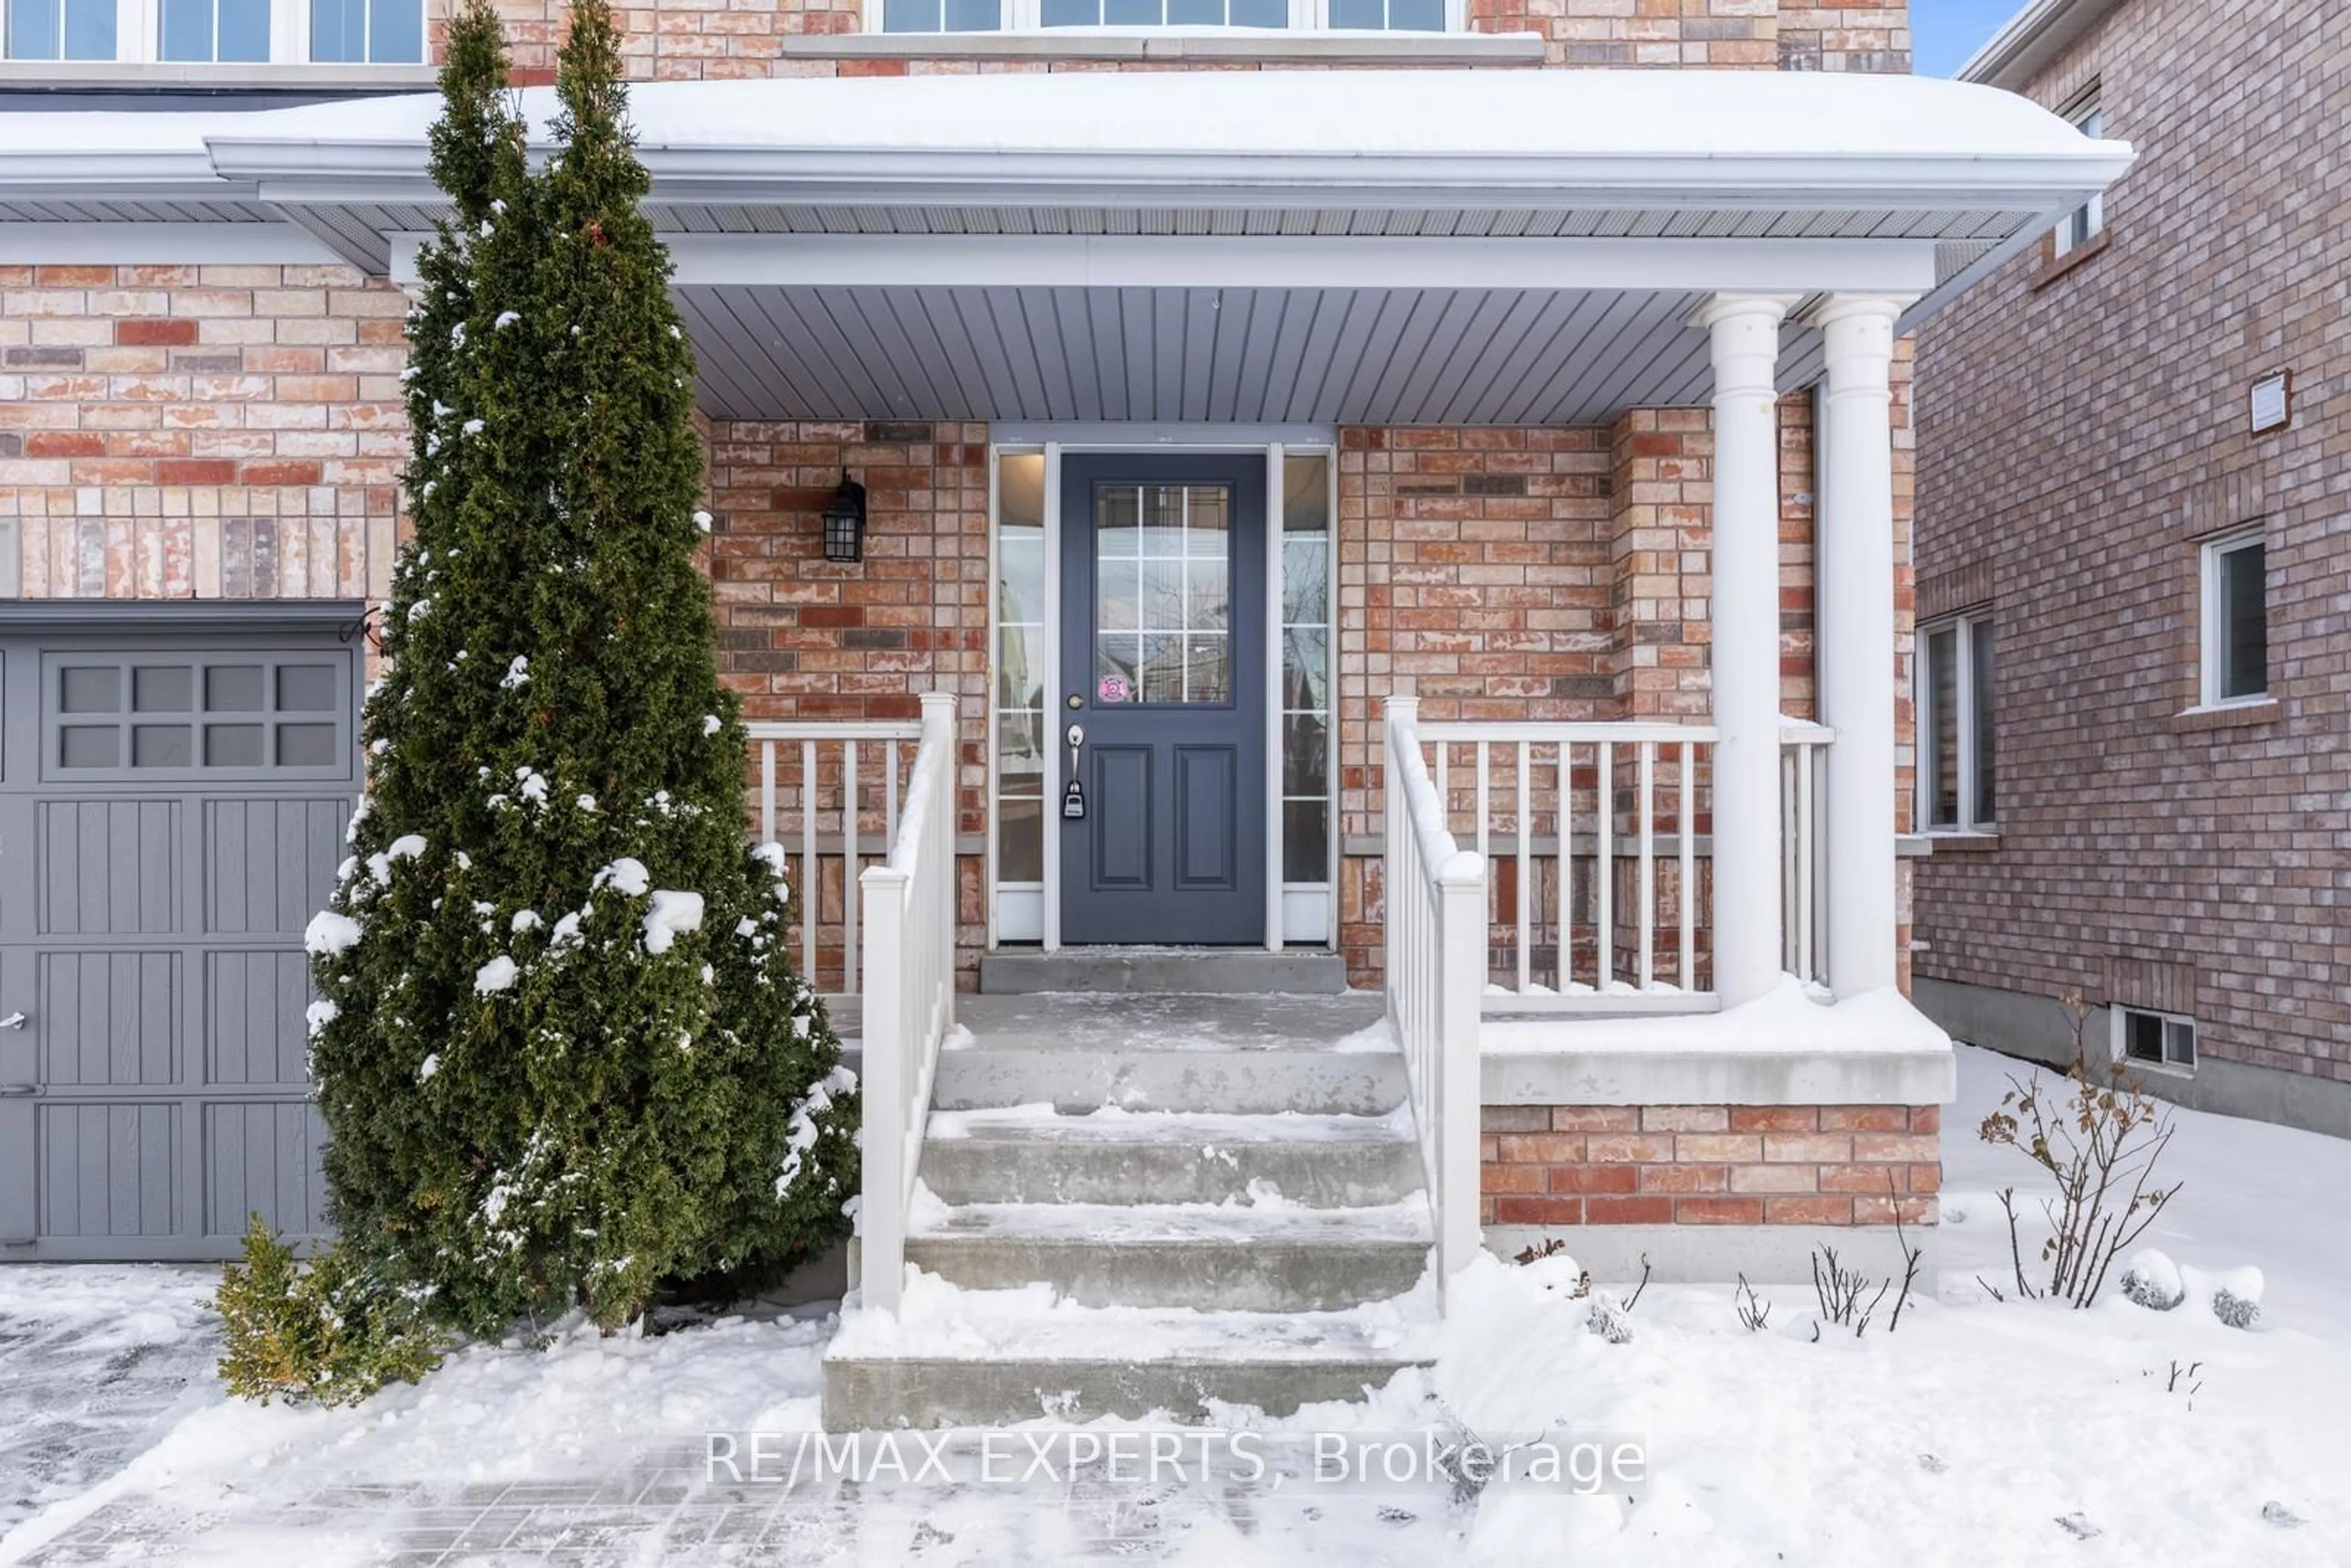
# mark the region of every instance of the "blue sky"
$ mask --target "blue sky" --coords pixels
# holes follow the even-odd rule
[[[2024,0],[1912,0],[1910,10],[1915,40],[1916,69],[1919,75],[1949,76],[2021,6]]]

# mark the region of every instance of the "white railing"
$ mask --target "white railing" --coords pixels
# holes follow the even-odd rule
[[[1824,777],[1824,748],[1834,741],[1834,730],[1821,725],[1790,721],[1782,727],[1782,810],[1783,968],[1809,984],[1825,985],[1826,912],[1823,904],[1826,802],[1821,785]]]
[[[862,1107],[860,1283],[866,1306],[895,1312],[903,1281],[905,1235],[941,1042],[955,1020],[956,771],[956,700],[950,694],[924,695],[919,741],[905,794],[904,815],[885,862],[863,870]]]
[[[1436,1235],[1435,1266],[1441,1303],[1450,1279],[1479,1248],[1480,999],[1486,978],[1486,862],[1479,855],[1460,849],[1447,829],[1442,799],[1427,774],[1412,698],[1390,698],[1384,714],[1384,985],[1389,1019],[1401,1042]]]
[[[802,976],[821,991],[841,997],[859,994],[859,874],[867,860],[886,855],[895,840],[900,814],[903,766],[924,732],[921,720],[763,722],[746,724],[758,776],[759,839],[779,843],[799,861],[788,940],[797,942]]]
[[[1489,1010],[1657,1011],[1706,1010],[1716,1001],[1700,979],[1698,880],[1696,868],[1703,787],[1718,732],[1710,726],[1663,722],[1448,722],[1420,725],[1417,733],[1435,750],[1434,789],[1449,825],[1467,810],[1477,853],[1499,871],[1491,925],[1509,933],[1499,963],[1489,963],[1483,1005]]]

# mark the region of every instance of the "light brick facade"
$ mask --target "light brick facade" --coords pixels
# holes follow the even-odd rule
[[[2332,0],[2279,0],[2247,15],[2188,0],[2124,0],[2020,89],[2053,109],[2095,90],[2107,136],[2132,141],[2140,161],[2105,199],[2105,235],[2057,264],[2036,249],[1926,325],[1918,347],[1921,613],[1989,606],[1994,628],[1998,836],[1939,841],[1917,877],[1922,997],[1953,1028],[2036,1055],[2071,1053],[2053,996],[2191,1015],[2201,1064],[2192,1081],[2157,1076],[2157,1089],[2230,1109],[2351,1131],[2351,1003],[2338,929],[2346,884],[2345,721],[2351,709],[2351,635],[2341,617],[2344,544],[2351,529],[2351,336],[2343,309],[2343,235],[2351,232],[2351,72],[2344,68],[2342,7]],[[2266,537],[2269,704],[2198,714],[2199,542],[2220,530],[2257,522]],[[2283,432],[2251,434],[2247,398],[2254,380],[2283,369],[2294,372],[2294,417]]]

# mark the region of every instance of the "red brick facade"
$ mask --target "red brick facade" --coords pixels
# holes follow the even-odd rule
[[[1534,34],[1544,39],[1543,65],[1584,68],[1721,68],[1907,72],[1911,65],[1907,0],[1845,0],[1843,4],[1806,5],[1795,0],[1468,0],[1468,28],[1480,34]],[[950,38],[935,58],[826,57],[820,40],[861,32],[865,8],[857,3],[815,4],[793,0],[763,10],[732,7],[713,0],[664,0],[617,13],[637,74],[650,79],[758,78],[784,75],[906,75],[982,70],[1118,68],[1113,62],[1078,57],[1003,60],[958,57]],[[536,77],[551,71],[564,13],[559,0],[506,0],[501,4],[521,70]],[[1212,68],[1257,68],[1248,60],[1228,61]],[[1196,61],[1162,68],[1204,68]]]
[[[2343,235],[2351,230],[2351,152],[2339,130],[2351,101],[2336,0],[2280,0],[2252,27],[2235,11],[2184,0],[2126,0],[2022,89],[2053,109],[2096,90],[2106,136],[2130,141],[2140,161],[2104,199],[2105,234],[2059,264],[2030,253],[1925,326],[1918,349],[1921,610],[1989,607],[1996,637],[1997,837],[1943,841],[1917,872],[1921,977],[2043,999],[2061,994],[2193,1016],[2203,1079],[2243,1064],[2294,1074],[2252,1111],[2276,1115],[2313,1078],[2351,1087],[2351,1003],[2336,927],[2347,869],[2341,803],[2351,784],[2341,737],[2351,695],[2342,602],[2343,541],[2351,519],[2351,413],[2346,414]],[[2199,541],[2250,523],[2265,534],[2270,703],[2198,715]],[[2294,422],[2270,435],[2250,433],[2247,397],[2255,380],[2284,369],[2294,376]]]
[[[396,479],[408,448],[398,377],[405,360],[402,296],[382,281],[341,267],[0,267],[0,529],[15,527],[22,591],[30,596],[138,598],[381,597],[387,592],[397,504]]]
[[[402,298],[393,287],[341,267],[0,267],[0,529],[14,523],[25,594],[127,598],[385,597],[397,528]],[[1356,984],[1377,984],[1380,944],[1378,700],[1416,693],[1426,719],[1699,718],[1708,710],[1712,421],[1704,409],[1632,409],[1607,428],[1348,428],[1339,432],[1333,752],[1342,841],[1340,944]],[[961,949],[968,967],[987,939],[983,857],[989,764],[976,715],[989,688],[988,427],[925,419],[892,423],[709,422],[710,559],[724,674],[753,720],[907,718],[925,691],[963,697]],[[1934,1107],[1496,1107],[1488,1112],[1486,1218],[1496,1223],[1865,1224],[1929,1218],[1937,1180]],[[1469,0],[1473,32],[1540,34],[1548,66],[1907,71],[1910,39],[1904,0]],[[762,10],[668,0],[620,16],[637,76],[663,79],[1129,68],[1064,37],[1024,57],[981,61],[940,39],[941,58],[875,57],[822,41],[861,29],[862,7],[791,4]],[[1780,526],[1783,707],[1800,718],[1813,713],[1812,402],[1782,400]],[[842,566],[822,560],[817,517],[845,468],[869,486],[866,559]],[[504,6],[523,80],[546,80],[561,28],[559,0],[517,0]],[[837,859],[811,891],[823,975],[838,974],[852,932]],[[1896,364],[1896,559],[1908,560],[1908,364]],[[1907,568],[1896,585],[1906,693],[1911,604]],[[1702,784],[1690,825],[1707,831]],[[1900,717],[1907,800],[1909,721]]]
[[[1648,1224],[1840,1226],[1936,1223],[1940,1180],[1940,1108],[1934,1105],[1486,1106],[1482,1116],[1480,1223],[1492,1225],[1588,1226]]]

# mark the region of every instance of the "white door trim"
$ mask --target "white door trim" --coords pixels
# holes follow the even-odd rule
[[[1323,557],[1329,632],[1324,643],[1333,727],[1337,720],[1338,442],[1335,427],[1310,425],[1253,426],[1204,424],[1029,424],[998,425],[990,430],[988,506],[987,703],[985,722],[987,772],[987,940],[989,950],[1028,936],[1006,936],[998,852],[999,774],[997,663],[1003,653],[997,591],[1001,527],[1000,457],[1006,451],[1043,451],[1044,612],[1043,687],[1046,700],[1041,913],[1037,939],[1047,953],[1062,946],[1059,810],[1067,771],[1061,703],[1061,457],[1069,451],[1259,452],[1266,457],[1266,765],[1262,786],[1267,821],[1265,947],[1281,951],[1286,940],[1335,947],[1337,930],[1337,780],[1326,779],[1331,857],[1326,886],[1285,883],[1283,843],[1282,549],[1287,455],[1293,446],[1327,454],[1331,539]],[[1285,938],[1288,912],[1302,893],[1322,898],[1327,909],[1320,938]],[[1336,745],[1329,752],[1325,768],[1336,772]]]

